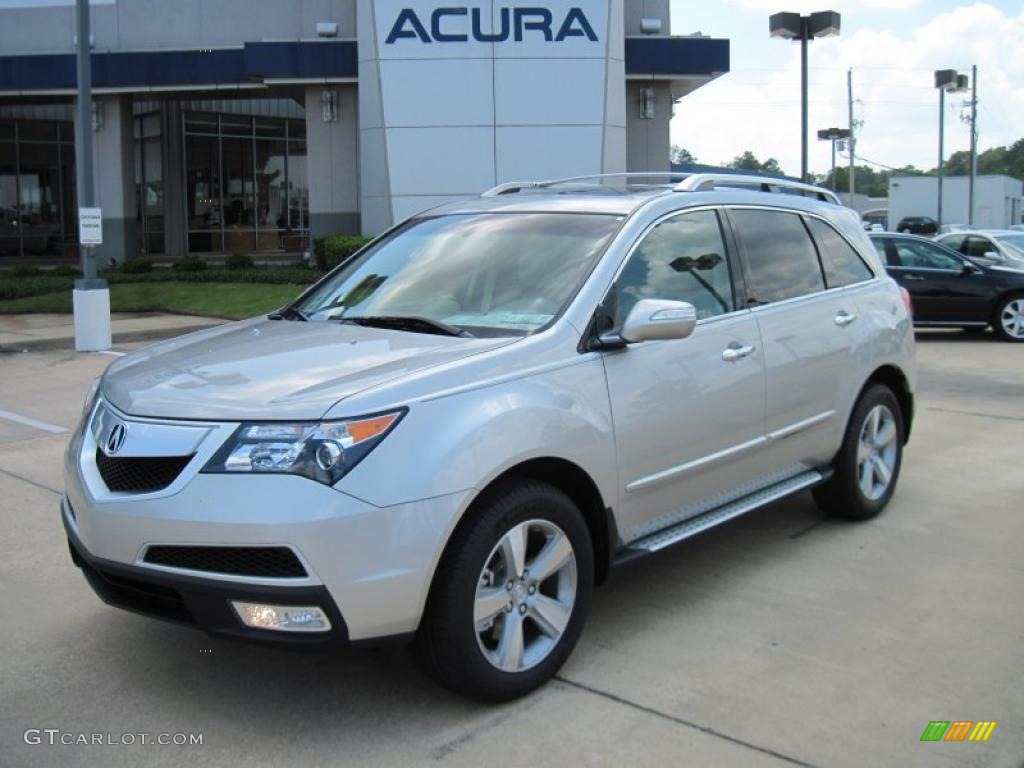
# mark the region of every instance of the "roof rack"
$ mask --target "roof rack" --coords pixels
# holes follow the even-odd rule
[[[674,191],[685,192],[702,191],[719,187],[755,187],[764,192],[789,191],[811,196],[821,201],[841,205],[838,195],[828,190],[809,184],[784,178],[780,178],[750,175],[715,173],[695,173],[688,176],[674,187]]]
[[[513,194],[532,189],[542,189],[558,185],[590,181],[644,179],[664,178],[668,183],[651,186],[662,186],[675,192],[695,192],[724,187],[754,188],[763,192],[793,192],[837,205],[843,205],[836,194],[823,188],[785,178],[723,173],[629,172],[587,175],[539,181],[520,181],[503,183],[484,192],[480,197],[494,197],[506,194]]]
[[[665,187],[670,188],[674,180],[682,181],[690,174],[686,173],[658,172],[622,172],[618,173],[593,174],[547,180],[507,182],[496,186],[482,193],[480,197],[493,197],[505,194],[514,194],[525,190],[545,188],[557,185],[591,181],[600,181],[608,179],[643,179],[662,178],[666,179]]]

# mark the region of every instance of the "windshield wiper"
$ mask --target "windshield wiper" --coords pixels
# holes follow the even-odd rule
[[[286,319],[291,320],[308,321],[308,318],[305,313],[291,306],[289,306],[268,315],[268,319],[273,320],[279,320]]]
[[[430,333],[442,335],[461,337],[472,337],[471,333],[466,330],[429,318],[417,316],[349,316],[338,318],[339,322],[359,325],[369,327],[387,328],[413,332]]]

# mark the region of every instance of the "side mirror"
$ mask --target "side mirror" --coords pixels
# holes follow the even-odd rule
[[[993,261],[1000,262],[1005,261],[1005,257],[1000,253],[996,251],[989,251],[984,253],[983,258],[989,259]]]
[[[964,261],[962,264],[961,275],[963,276],[967,276],[980,273],[981,269],[974,264],[968,261]]]
[[[642,299],[635,304],[624,321],[619,335],[627,343],[657,340],[682,339],[692,335],[697,321],[697,309],[690,303],[670,300]]]

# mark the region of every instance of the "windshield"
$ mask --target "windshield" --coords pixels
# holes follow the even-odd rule
[[[413,220],[332,273],[293,306],[311,321],[358,321],[369,325],[375,319],[387,319],[390,327],[418,331],[447,327],[475,335],[522,335],[542,329],[561,313],[623,219],[618,216],[581,214],[517,213],[451,215]],[[416,318],[418,323],[394,323],[395,318]]]
[[[1024,260],[1024,234],[1019,235],[1003,235],[996,238],[998,242],[1006,248],[1012,258],[1020,260]]]

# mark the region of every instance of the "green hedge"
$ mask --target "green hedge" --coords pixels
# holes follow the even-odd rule
[[[322,271],[327,271],[333,268],[370,242],[373,238],[355,235],[331,235],[314,240],[314,255],[317,268]]]
[[[244,283],[308,285],[320,276],[320,272],[304,267],[260,267],[249,269],[210,268],[200,271],[182,272],[167,268],[159,268],[138,274],[115,272],[101,272],[100,276],[112,284],[174,282],[217,283]],[[0,272],[0,300],[35,296],[74,288],[74,276],[55,276],[44,273],[27,277],[12,277],[9,272]]]

